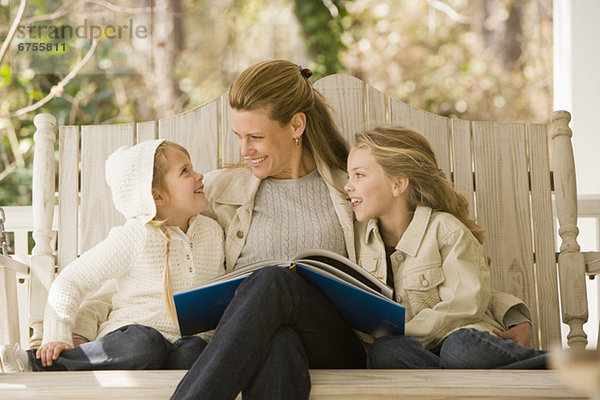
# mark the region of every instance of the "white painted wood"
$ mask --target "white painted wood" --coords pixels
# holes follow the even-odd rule
[[[58,219],[59,245],[57,249],[57,264],[59,273],[65,266],[76,258],[78,254],[78,231],[79,225],[78,221],[79,199],[79,127],[75,126],[61,126],[59,132],[59,156]]]
[[[539,313],[538,322],[544,334],[540,338],[542,347],[547,349],[558,344],[560,336],[560,317],[558,305],[558,300],[555,247],[554,240],[549,240],[550,232],[554,232],[551,197],[551,181],[549,161],[548,142],[549,136],[545,125],[531,124],[527,126],[528,135],[531,190],[531,203],[535,257],[534,273],[536,290],[535,294]]]
[[[158,123],[159,131],[158,138],[163,138],[180,144],[189,151],[192,163],[195,170],[203,173],[214,170],[218,167],[218,162],[219,158],[218,153],[218,105],[219,100],[215,99],[190,111],[171,117],[159,120]]]
[[[5,231],[14,233],[14,240],[11,244],[14,250],[14,255],[19,259],[27,259],[31,252],[28,248],[28,234],[33,231],[33,206],[3,206],[7,217],[5,224]],[[56,207],[54,211],[54,216],[52,224],[52,231],[56,231],[58,228],[57,218],[58,214],[58,210]]]
[[[533,320],[533,333],[537,330],[539,325],[533,264],[533,253],[527,160],[527,150],[524,124],[473,122],[473,139],[477,217],[480,224],[487,230],[485,244],[486,251],[491,260],[490,270],[492,286],[521,298],[530,308]],[[551,233],[547,232],[549,241],[553,240]],[[537,336],[533,337],[537,347]]]
[[[26,264],[7,256],[0,254],[0,268],[12,271],[12,272],[22,274],[29,274],[29,266]]]
[[[156,121],[148,121],[146,122],[141,122],[136,124],[136,143],[139,143],[143,141],[157,139],[157,132]]]
[[[54,130],[56,119],[51,114],[38,114],[34,119],[34,124],[37,129],[34,135],[35,146],[33,170],[33,178],[32,199],[34,219],[34,229],[33,236],[35,240],[35,245],[32,251],[34,256],[43,256],[52,255],[53,250],[50,245],[52,237],[52,224],[55,201],[55,182],[54,178],[55,174],[54,144],[56,137]]]
[[[352,143],[355,132],[366,127],[365,83],[360,80],[352,76],[340,74],[341,75],[331,75],[323,78],[316,82],[314,86],[325,98],[334,111],[333,118],[341,133],[348,143]]]
[[[30,301],[29,278],[29,271],[30,259],[28,247],[28,234],[33,231],[33,206],[3,206],[6,214],[5,231],[14,233],[14,240],[11,244],[14,250],[11,260],[20,261],[21,265],[25,265],[25,269],[18,266],[16,276],[17,281],[16,288],[17,292],[15,301],[18,305],[19,323],[20,338],[19,342],[22,348],[28,348],[30,335],[29,321]],[[4,321],[10,321],[15,318],[9,312],[3,313],[0,309],[0,324],[4,324]],[[52,226],[53,231],[57,229],[57,212],[55,208]],[[14,324],[11,322],[7,322],[7,326]],[[11,309],[17,310],[18,309],[10,305]],[[7,296],[7,300],[11,298],[12,294]],[[12,292],[5,291],[7,294]],[[0,262],[0,266],[4,263]]]
[[[41,333],[41,324],[49,287],[54,277],[55,271],[55,262],[51,242],[53,237],[52,230],[52,222],[54,217],[55,197],[55,169],[54,144],[56,137],[54,130],[56,120],[51,114],[38,114],[34,119],[34,124],[37,129],[34,135],[35,147],[33,165],[32,201],[33,209],[33,236],[35,243],[32,253],[30,271],[30,298],[29,323],[34,331],[34,336],[39,337]]]
[[[474,178],[473,164],[471,142],[471,130],[469,121],[451,119],[453,159],[453,168],[452,179],[455,189],[467,199],[470,211],[472,217],[475,217],[474,198],[474,186],[473,182]]]
[[[117,125],[97,126],[83,126],[81,134],[81,214],[80,245],[79,254],[88,250],[106,237],[111,227],[123,224],[125,221],[123,217],[114,207],[110,191],[105,179],[105,162],[109,155],[121,146],[130,146],[134,144],[134,124],[121,124]]]
[[[219,167],[235,165],[239,164],[241,160],[240,151],[237,144],[237,137],[233,132],[231,128],[231,123],[230,108],[228,100],[228,96],[229,92],[227,92],[221,96],[219,102],[219,122],[220,144],[219,148],[221,152],[220,154]],[[200,171],[204,173],[208,171]]]
[[[377,89],[367,84],[365,85],[366,91],[366,96],[367,104],[366,108],[367,112],[367,119],[366,128],[372,128],[385,125],[389,123],[389,103],[386,95]]]
[[[0,253],[0,315],[4,316],[0,320],[0,344],[20,343],[20,321],[17,294],[17,272],[27,274],[28,272],[28,266],[13,259]]]
[[[587,337],[583,329],[583,324],[588,320],[588,311],[585,280],[585,268],[584,257],[577,242],[577,236],[579,231],[577,227],[577,193],[575,175],[575,167],[571,142],[572,132],[568,125],[571,117],[567,111],[556,111],[551,114],[553,149],[554,183],[557,213],[559,224],[559,234],[562,240],[558,262],[562,316],[563,321],[569,325],[570,329],[567,339],[569,347],[585,347],[587,343]]]
[[[415,108],[390,97],[390,123],[394,125],[400,125],[407,128],[415,130],[423,135],[429,140],[436,155],[439,167],[443,170],[448,179],[451,175],[450,161],[451,157],[451,146],[450,123],[448,118]]]
[[[567,387],[558,371],[498,370],[311,370],[311,400],[316,400],[425,399],[516,399],[586,399],[583,395],[577,394]],[[158,399],[168,399],[185,373],[182,369],[150,371],[101,371],[0,374],[0,398],[13,399],[45,399],[49,400],[90,399],[105,399],[114,398],[147,400]]]
[[[584,259],[586,267],[586,274],[591,275],[596,275],[600,274],[600,252],[583,252],[584,256]]]

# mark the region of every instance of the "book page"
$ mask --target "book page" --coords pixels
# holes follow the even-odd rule
[[[345,257],[327,250],[316,249],[299,252],[295,258],[296,261],[314,260],[328,265],[335,269],[341,271],[359,281],[388,298],[393,298],[393,289],[364,269],[355,263]]]
[[[276,266],[287,267],[292,263],[279,260],[268,260],[250,264],[237,268],[230,272],[210,279],[196,286],[179,290],[173,294],[176,294],[192,290],[213,285],[221,282],[225,282],[231,280],[241,277],[245,277],[249,275],[253,272],[257,270],[266,266]]]
[[[340,270],[325,263],[316,260],[304,259],[296,262],[306,268],[314,270],[333,279],[352,285],[362,290],[372,294],[389,300],[390,299],[373,288],[360,281]]]

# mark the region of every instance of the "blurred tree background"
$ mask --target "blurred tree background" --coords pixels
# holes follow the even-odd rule
[[[0,205],[31,205],[31,170],[33,143],[33,118],[36,113],[47,112],[56,116],[60,125],[101,124],[152,120],[191,109],[224,93],[240,71],[258,61],[270,58],[286,58],[315,71],[314,79],[333,73],[343,72],[360,78],[381,90],[416,107],[444,115],[473,120],[514,120],[545,123],[552,109],[552,0],[225,0],[218,2],[203,0],[65,0],[0,0],[0,45],[8,45],[4,58],[0,53]],[[87,27],[87,35],[58,37],[52,27]],[[19,51],[18,46],[29,42],[40,42],[58,45],[50,51]],[[10,39],[10,26],[17,17],[20,4],[26,5],[18,32]],[[92,25],[104,28],[96,47],[90,43]],[[118,38],[107,26],[129,26]],[[76,68],[82,68],[73,77],[68,74]],[[92,56],[86,63],[83,58],[89,52]]]

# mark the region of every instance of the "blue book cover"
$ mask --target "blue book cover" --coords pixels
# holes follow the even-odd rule
[[[218,282],[212,285],[199,288],[184,292],[174,294],[174,299],[180,330],[182,335],[190,335],[214,329],[218,323],[227,306],[233,297],[237,288],[247,276],[241,276],[228,281]]]
[[[312,250],[300,254],[298,261],[290,262],[267,261],[244,267],[206,282],[202,286],[174,293],[174,301],[182,335],[190,335],[214,329],[242,281],[254,271],[268,265],[277,265],[294,270],[305,279],[317,287],[329,298],[345,321],[354,328],[377,337],[392,334],[404,334],[404,308],[391,299],[393,290],[350,260],[336,254],[322,250]]]
[[[297,273],[320,289],[336,307],[341,317],[351,326],[360,331],[370,334],[375,337],[397,334],[404,334],[405,309],[400,304],[383,296],[362,289],[319,271],[313,267],[300,262],[295,263]]]

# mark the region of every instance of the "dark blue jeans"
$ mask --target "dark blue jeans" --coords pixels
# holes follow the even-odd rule
[[[199,337],[189,336],[183,337],[172,344],[158,331],[150,327],[139,325],[128,325],[120,328],[99,339],[85,343],[73,349],[62,352],[50,367],[43,367],[40,360],[35,358],[35,350],[28,350],[29,359],[34,371],[66,371],[89,370],[131,370],[154,369],[188,369],[197,358],[206,345],[205,341]]]
[[[266,267],[254,273],[241,284],[221,319],[212,339],[179,384],[172,399],[234,399],[241,391],[245,399],[307,399],[310,391],[310,380],[308,368],[365,368],[366,354],[359,339],[350,327],[341,319],[335,308],[321,292],[294,272],[280,267]]]
[[[373,343],[369,350],[369,358],[372,368],[385,369],[435,369],[439,368],[452,369],[535,369],[546,368],[547,356],[545,351],[535,350],[518,345],[511,340],[505,340],[497,336],[484,331],[469,328],[455,331],[445,339],[438,353],[425,349],[419,341],[409,336],[387,336],[379,338]]]

